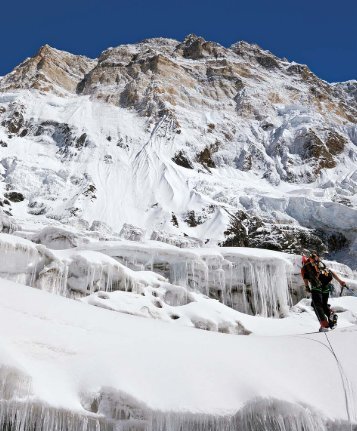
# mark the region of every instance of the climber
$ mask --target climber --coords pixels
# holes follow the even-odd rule
[[[320,332],[324,332],[328,331],[328,328],[333,328],[337,322],[337,315],[333,313],[328,303],[330,289],[334,286],[330,283],[334,277],[340,284],[342,288],[346,283],[342,280],[321,261],[317,253],[313,252],[309,257],[303,256],[301,272],[304,282],[306,290],[311,293],[312,305],[320,323]]]
[[[319,271],[320,269],[319,279],[322,285],[322,301],[325,314],[328,318],[330,330],[337,324],[337,315],[332,311],[328,302],[330,292],[334,291],[334,287],[331,282],[333,278],[337,280],[340,285],[342,290],[346,283],[340,279],[336,273],[327,268],[325,264],[321,261],[317,255],[315,255],[315,261],[318,265]]]

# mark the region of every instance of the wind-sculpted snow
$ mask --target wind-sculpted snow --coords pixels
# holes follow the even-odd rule
[[[59,430],[167,430],[220,430],[309,431],[350,430],[356,423],[356,375],[355,371],[356,329],[350,324],[327,335],[331,346],[323,334],[301,335],[278,337],[240,337],[206,332],[100,309],[1,279],[0,288],[0,330],[2,342],[0,348],[0,427],[5,430],[40,429],[44,431]],[[341,298],[340,303],[357,311],[354,298]],[[301,332],[308,330],[307,320],[299,319]],[[270,335],[276,335],[280,332],[270,326]],[[296,331],[299,325],[296,320],[291,326]],[[287,320],[269,319],[284,324]],[[7,324],[16,318],[16,326]],[[313,366],[318,357],[319,367]],[[249,319],[259,319],[252,316],[245,316]]]

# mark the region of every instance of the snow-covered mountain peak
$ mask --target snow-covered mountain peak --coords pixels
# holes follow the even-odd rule
[[[2,158],[3,196],[13,191],[23,194],[22,205],[14,203],[7,213],[23,217],[77,224],[89,227],[95,221],[105,222],[118,233],[126,222],[146,231],[148,237],[162,231],[171,236],[189,235],[203,242],[208,239],[232,245],[246,245],[299,250],[313,245],[330,250],[347,246],[354,250],[356,206],[357,119],[353,83],[330,85],[313,74],[307,66],[281,59],[254,44],[239,42],[228,48],[189,34],[182,42],[171,39],[154,38],[105,50],[95,61],[44,46],[35,57],[25,61],[0,81],[0,134]]]
[[[305,66],[281,59],[255,45],[241,42],[229,48],[190,34],[182,41],[154,38],[105,50],[96,61],[45,46],[0,81],[0,348],[0,430],[78,431],[250,430],[344,431],[356,425],[356,297],[357,215],[357,119],[355,108],[355,82],[331,85],[319,79]],[[330,326],[338,319],[338,327],[330,334],[313,334],[319,324],[301,278],[301,254],[314,250],[339,262],[323,260],[337,275],[330,286]]]

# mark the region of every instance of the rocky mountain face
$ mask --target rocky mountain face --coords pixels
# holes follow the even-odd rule
[[[319,79],[307,66],[281,59],[255,45],[239,42],[228,48],[190,34],[182,41],[158,38],[106,50],[96,60],[74,55],[45,46],[32,58],[26,60],[0,81],[0,132],[1,204],[4,214],[4,226],[58,223],[67,223],[86,230],[99,221],[115,232],[119,232],[125,223],[135,225],[149,238],[153,235],[178,244],[192,236],[192,244],[215,243],[231,246],[253,246],[300,253],[305,248],[328,253],[353,265],[357,251],[356,233],[357,210],[357,81],[331,84]]]
[[[75,55],[55,49],[45,44],[34,57],[27,59],[1,80],[1,91],[8,91],[22,89],[33,89],[45,92],[50,92],[55,94],[64,95],[69,92],[71,93],[75,92],[78,82],[82,80],[87,73],[95,66],[96,62],[85,57]]]

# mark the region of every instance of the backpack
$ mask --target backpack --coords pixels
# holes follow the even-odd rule
[[[302,261],[301,274],[303,278],[309,280],[312,285],[316,288],[320,288],[321,287],[323,283],[320,279],[320,275],[319,268],[314,264],[304,255],[302,257]]]
[[[323,262],[320,261],[319,264],[319,277],[318,275],[319,280],[323,286],[326,286],[332,281],[333,277],[333,276],[331,272],[326,266]]]

